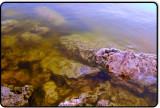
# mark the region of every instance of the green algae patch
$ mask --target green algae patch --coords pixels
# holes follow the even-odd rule
[[[55,104],[58,99],[58,94],[56,90],[57,87],[56,84],[52,81],[48,82],[47,82],[43,85],[43,89],[45,94],[45,96],[43,101],[45,106],[45,104],[48,105],[52,105],[54,102]]]
[[[40,26],[38,25],[40,24],[36,24],[31,28],[30,32],[33,33],[40,35],[42,35],[48,32],[49,30],[49,28],[48,27]]]
[[[60,37],[60,39],[59,39],[62,50],[66,51],[66,55],[67,54],[70,56],[74,55],[77,57],[75,58],[80,58],[80,59],[89,63],[90,64],[95,64],[94,56],[95,52],[99,50],[101,48],[110,47],[114,47],[112,46],[119,48],[119,46],[118,46],[112,42],[105,39],[100,38],[100,39],[94,35],[93,34],[93,38],[91,34],[72,34],[70,35]],[[123,49],[122,46],[121,49]]]
[[[18,39],[13,35],[4,35],[1,39],[1,43],[2,47],[11,47],[15,46],[15,45],[18,41]]]
[[[16,59],[20,61],[37,61],[42,59],[45,55],[42,51],[35,49],[30,50],[28,51],[26,50],[14,49],[14,51],[12,50],[5,54],[4,56],[8,59],[12,60]]]
[[[26,32],[22,34],[21,37],[23,41],[32,41],[36,42],[41,40],[42,39],[40,35],[39,37],[39,35],[27,32]]]

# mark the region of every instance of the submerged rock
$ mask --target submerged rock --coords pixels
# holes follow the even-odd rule
[[[81,34],[73,34],[69,36],[64,36],[60,38],[60,44],[63,46],[61,47],[66,49],[68,54],[71,55],[75,55],[78,59],[78,57],[85,61],[86,61],[90,64],[97,64],[97,65],[102,67],[103,68],[107,68],[109,71],[111,73],[118,77],[126,78],[131,79],[135,82],[140,84],[144,86],[146,86],[154,84],[157,82],[157,62],[156,55],[150,54],[139,53],[139,54],[132,51],[123,51],[113,48],[109,48],[107,47],[111,47],[112,43],[105,40],[100,40],[96,38],[96,39],[90,36]],[[125,48],[121,48],[119,49],[123,49]],[[118,46],[115,47],[119,48]]]
[[[56,90],[57,86],[56,85],[53,81],[48,81],[50,82],[46,82],[43,86],[44,94],[45,96],[43,100],[43,104],[49,106],[57,102],[59,97],[58,98],[58,94]]]
[[[29,78],[30,78],[29,74],[24,71],[15,71],[17,72],[11,71],[3,71],[1,74],[2,81],[1,82],[2,85],[5,84],[20,85],[24,85],[28,83],[29,83]]]
[[[111,91],[111,83],[108,81],[104,82],[106,83],[102,83],[97,87],[95,88],[96,90],[94,94],[99,95],[101,95],[110,91]],[[108,94],[108,96],[109,96],[109,95]]]
[[[114,75],[115,76],[119,79],[128,79],[135,84],[138,84],[143,87],[146,86],[148,87],[149,91],[154,92],[156,92],[156,86],[152,85],[156,85],[157,79],[157,62],[156,55],[150,54],[140,53],[136,53],[127,49],[125,49],[127,51],[123,51],[119,50],[119,49],[124,49],[124,48],[117,46],[113,45],[114,43],[104,40],[106,39],[102,40],[90,36],[86,34],[73,34],[68,36],[64,36],[60,38],[60,45],[61,43],[63,49],[67,50],[67,52],[65,52],[71,56],[73,56],[74,55],[81,60],[87,61],[90,65],[94,65],[100,68],[109,70],[110,75]],[[131,91],[138,92],[139,94],[143,93],[143,88],[141,89],[135,89],[139,87],[133,86],[132,85],[134,84],[129,84],[125,83],[125,87],[129,88],[130,89],[134,89]],[[116,48],[120,48],[118,49],[116,49]],[[117,47],[115,48],[112,47]]]
[[[106,100],[104,99],[103,99],[101,101],[100,99],[97,103],[97,106],[112,106],[108,104],[110,103]]]
[[[4,32],[5,33],[9,32],[14,29],[14,28],[18,26],[19,22],[18,24],[18,21],[11,19],[7,20],[3,20],[1,23],[1,28],[2,34]]]
[[[83,106],[84,103],[83,100],[86,96],[83,92],[82,94],[76,97],[74,95],[73,97],[71,96],[66,98],[64,102],[62,102],[57,106]]]
[[[16,49],[10,49],[7,53],[3,52],[5,53],[4,56],[6,59],[13,60],[24,61],[28,61],[28,62],[41,60],[45,55],[43,52],[37,49],[23,50],[18,49],[14,48]]]
[[[105,87],[97,87],[97,89],[95,93],[93,94],[96,95],[96,94],[99,96],[99,100],[103,100],[103,99],[107,100],[110,106],[146,106],[148,105],[144,99],[135,95],[131,92],[126,89],[124,89],[122,85],[122,87],[115,86],[117,87],[111,86],[110,88],[106,89],[103,88]]]
[[[131,92],[122,86],[115,86],[111,85],[109,81],[104,82],[106,83],[100,83],[100,85],[95,86],[93,90],[92,88],[92,91],[87,91],[87,90],[80,93],[75,94],[71,95],[64,100],[64,101],[59,104],[59,106],[146,106],[148,105],[144,99],[135,95]]]
[[[137,54],[132,51],[123,51],[113,48],[103,48],[98,51],[97,51],[95,55],[96,57],[96,63],[98,63],[100,65],[104,65],[110,70],[108,71],[112,73],[116,76],[121,77],[125,77],[131,79],[135,82],[139,83],[139,84],[147,86],[153,84],[155,84],[157,81],[157,60],[156,55],[150,54],[145,54],[143,53]]]
[[[24,41],[29,41],[38,42],[42,39],[41,36],[38,35],[33,33],[27,32],[26,32],[22,34],[21,37],[23,40]]]
[[[90,104],[92,107],[92,103],[93,105],[97,103],[98,99],[98,96],[96,95],[89,95],[91,96],[86,96],[83,100],[84,103],[86,104]]]
[[[18,40],[15,36],[9,35],[5,35],[1,37],[1,40],[2,44],[1,42],[2,47],[6,48],[7,47],[11,47],[15,45],[18,41]]]
[[[119,87],[117,90],[117,92],[118,93],[111,95],[116,97],[113,97],[117,99],[111,101],[116,104],[118,105],[116,106],[148,106],[148,104],[146,102],[142,97],[138,97],[136,96],[132,93],[127,90],[124,89]]]
[[[77,58],[79,58],[85,61],[86,61],[91,64],[91,63],[93,64],[95,63],[94,56],[95,52],[99,50],[100,48],[107,47],[109,47],[114,44],[110,44],[112,43],[107,41],[108,40],[103,39],[95,38],[95,36],[93,36],[86,34],[72,34],[72,35],[60,37],[60,43],[65,50],[67,50],[67,52],[70,56],[74,56],[73,55]]]
[[[57,106],[82,106],[82,100],[80,99],[72,99],[68,101],[67,100],[63,102],[62,102]]]
[[[41,62],[41,66],[42,64],[43,69],[51,69],[55,75],[56,74],[66,76],[69,78],[77,78],[83,75],[94,73],[100,72],[101,71],[97,68],[90,67],[88,66],[75,61],[66,59],[67,58],[59,57],[48,57],[44,58]]]
[[[30,32],[33,33],[40,35],[47,33],[49,30],[49,28],[47,27],[40,26],[37,24],[35,25],[33,25],[35,26],[31,28]]]
[[[3,86],[1,86],[1,104],[4,106],[23,106],[28,104],[28,99],[31,97],[33,90],[32,86],[26,85],[23,87],[16,87],[13,89],[8,88]]]
[[[36,89],[40,87],[42,87],[40,86],[46,82],[50,81],[51,77],[53,74],[52,72],[47,72],[41,73],[40,70],[33,70],[32,75],[32,76],[36,76],[37,77],[32,77],[30,81],[30,84]],[[42,83],[39,83],[40,82]]]
[[[1,68],[2,70],[6,68],[8,64],[7,60],[4,58],[2,59],[1,60]]]
[[[108,103],[105,103],[103,102],[102,104],[102,101],[98,101],[98,95],[92,95],[87,93],[83,93],[81,94],[77,97],[74,97],[74,95],[71,99],[67,98],[66,99],[65,101],[60,103],[58,106],[103,106],[100,104],[106,105],[107,104],[107,106],[109,106]]]
[[[136,84],[122,79],[112,78],[111,81],[111,83],[115,84],[117,86],[122,87],[122,86],[130,91],[131,91],[139,95],[142,95],[144,92],[144,88],[142,88],[138,85]]]

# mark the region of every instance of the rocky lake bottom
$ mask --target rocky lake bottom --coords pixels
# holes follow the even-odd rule
[[[128,75],[130,71],[125,73],[116,73],[115,69],[110,68],[118,65],[109,63],[114,63],[114,58],[108,58],[115,53],[123,54],[131,56],[135,54],[128,52],[122,52],[129,50],[127,49],[113,44],[113,42],[102,39],[96,38],[88,33],[70,33],[66,34],[62,33],[57,33],[56,29],[37,21],[30,21],[24,20],[22,25],[21,21],[16,20],[12,19],[2,20],[2,24],[1,49],[1,104],[4,106],[155,106],[157,103],[157,87],[156,78],[157,74],[155,72],[157,71],[156,56],[154,55],[145,55],[143,60],[149,62],[147,56],[151,62],[148,65],[145,61],[141,64],[146,63],[147,67],[146,68],[151,70],[151,73],[146,73],[142,69],[141,73],[136,74],[133,72],[134,75]],[[106,49],[107,59],[102,59],[100,55],[96,55],[97,59],[102,61],[95,61],[94,51],[98,54],[103,54],[100,50],[101,48],[113,48],[121,49],[122,51],[112,49],[111,53]],[[117,70],[120,72],[124,70],[123,65],[121,65],[121,69]],[[103,65],[104,60],[109,60],[107,64]],[[135,79],[135,77],[142,77],[143,75],[144,79]],[[140,84],[134,80],[139,80],[144,83]],[[142,55],[138,55],[136,60],[140,59]],[[131,59],[134,64],[135,60]],[[144,73],[141,75],[142,71]]]

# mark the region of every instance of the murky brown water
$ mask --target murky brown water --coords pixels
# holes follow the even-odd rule
[[[58,64],[61,64],[61,61],[73,60],[80,63],[87,64],[81,60],[77,59],[74,57],[68,56],[67,52],[62,49],[59,42],[59,38],[66,35],[70,35],[74,33],[86,33],[93,36],[98,39],[103,38],[107,39],[115,44],[127,49],[132,49],[139,52],[143,52],[156,54],[156,29],[154,24],[141,30],[141,24],[137,26],[130,24],[126,24],[126,30],[125,28],[121,31],[118,30],[118,28],[124,28],[112,23],[108,25],[97,22],[95,21],[101,20],[103,21],[107,19],[101,17],[106,13],[99,10],[99,15],[102,19],[97,18],[91,10],[96,4],[93,5],[89,4],[90,8],[84,12],[85,11],[79,11],[84,9],[80,6],[83,4],[78,5],[77,11],[69,12],[76,8],[74,8],[73,4],[68,5],[62,4],[28,4],[24,4],[23,7],[18,4],[7,4],[7,3],[2,6],[2,21],[10,19],[17,21],[14,25],[14,23],[2,30],[1,41],[1,82],[1,86],[7,86],[12,85],[17,86],[32,85],[34,88],[33,96],[30,98],[28,106],[56,106],[70,96],[76,96],[82,93],[87,92],[98,95],[100,99],[106,99],[110,101],[118,106],[152,106],[156,105],[157,101],[157,96],[156,92],[152,92],[147,89],[149,88],[141,88],[137,85],[131,84],[127,80],[123,81],[117,79],[107,74],[107,70],[101,70],[101,72],[91,75],[86,75],[85,77],[81,77],[77,79],[73,78],[68,78],[64,76],[52,73],[57,73],[63,68]],[[53,80],[56,84],[57,88],[56,90],[59,98],[54,104],[49,104],[42,102],[45,94],[42,89],[45,83]],[[51,69],[44,69],[46,62],[41,62],[47,57],[53,59],[52,66],[54,67],[54,71]],[[40,30],[40,32],[36,32],[32,29],[34,26],[41,27],[47,27]],[[115,16],[113,19],[121,23],[125,20],[122,18],[117,20]],[[140,31],[137,33],[130,32],[137,27]],[[151,28],[151,30],[146,34],[144,30],[148,30],[146,29]],[[142,23],[144,28],[146,23]],[[110,8],[115,6],[113,3]],[[30,7],[32,7],[28,10],[25,10]],[[136,35],[141,33],[143,35]],[[138,41],[146,39],[145,41]],[[101,6],[104,7],[105,3]],[[153,37],[151,40],[151,34]],[[115,33],[116,29],[118,31]],[[94,25],[99,24],[96,26]]]

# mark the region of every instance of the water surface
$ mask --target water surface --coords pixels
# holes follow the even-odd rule
[[[68,33],[69,32],[89,32],[97,34],[98,38],[103,37],[114,42],[119,45],[142,52],[151,53],[156,53],[157,25],[157,15],[156,4],[152,3],[98,3],[100,4],[94,3],[39,3],[25,3],[21,4],[15,3],[11,3],[13,4],[2,5],[2,19],[12,18],[19,19],[31,18],[35,20],[39,19],[47,21],[54,25],[59,25],[63,24],[62,27],[66,28],[70,27],[70,30],[58,29],[59,33],[60,32]],[[54,21],[59,18],[58,22]],[[55,14],[56,11],[59,14]]]

